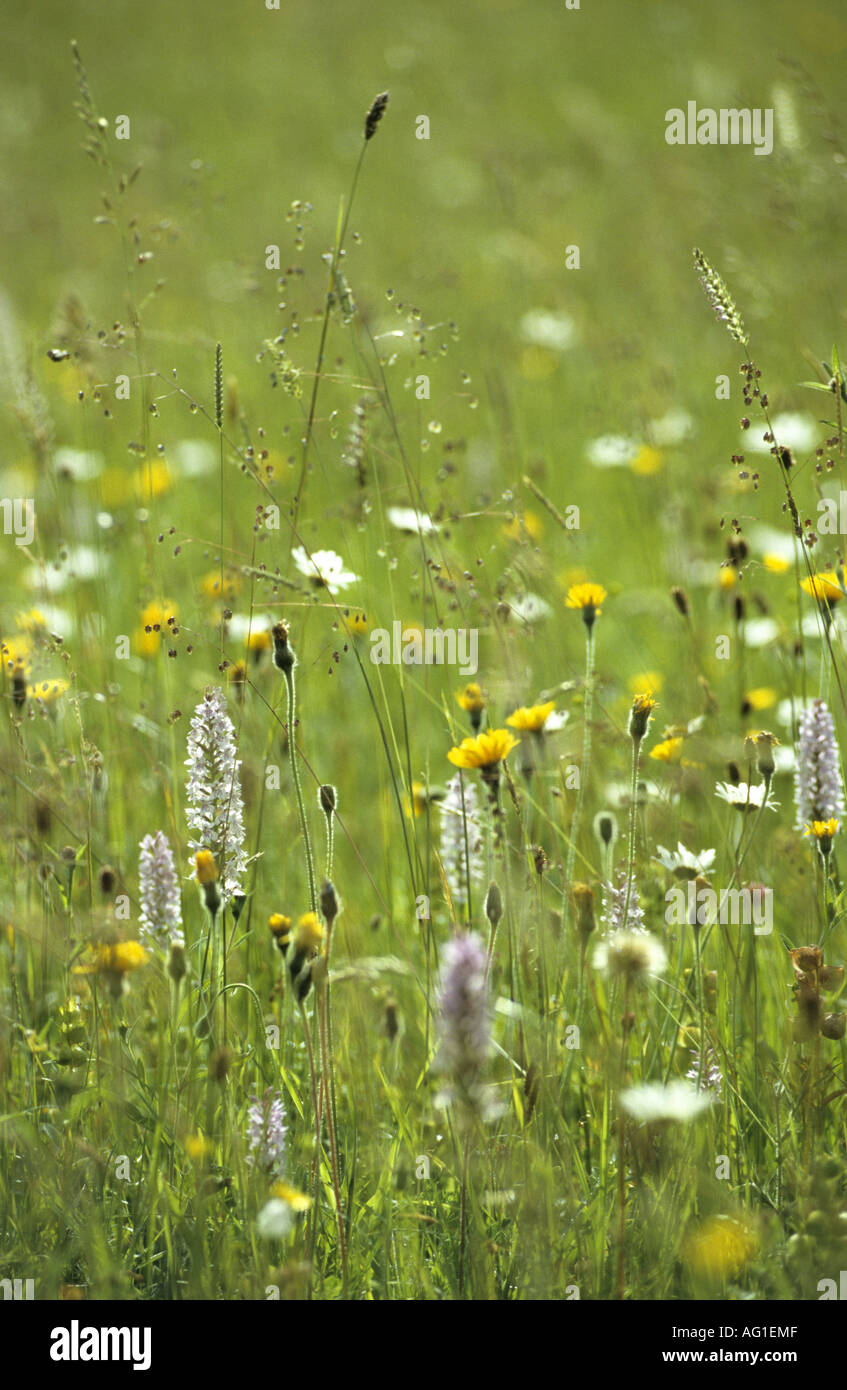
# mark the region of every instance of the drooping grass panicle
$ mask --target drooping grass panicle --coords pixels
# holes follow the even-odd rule
[[[161,830],[152,835],[145,836],[140,845],[139,874],[140,904],[140,939],[163,945],[184,945],[182,922],[180,888],[172,850],[167,837]]]
[[[747,347],[747,334],[741,315],[724,281],[698,248],[694,248],[693,253],[695,267],[707,298],[719,320],[725,323],[732,338],[743,346]]]
[[[227,712],[224,692],[218,687],[209,687],[194,711],[188,738],[187,822],[194,835],[188,842],[192,851],[208,850],[216,860],[225,905],[239,887],[247,866],[242,796],[239,777],[241,763],[236,757],[235,729]]]

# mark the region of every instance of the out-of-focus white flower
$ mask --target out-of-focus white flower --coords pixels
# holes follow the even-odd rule
[[[88,481],[99,476],[104,466],[104,456],[96,451],[85,451],[62,446],[53,455],[53,466],[57,473],[78,482]]]
[[[386,511],[386,516],[391,525],[404,533],[425,535],[437,532],[439,528],[429,515],[417,511],[411,508],[389,507]]]
[[[718,782],[716,786],[716,796],[742,811],[757,810],[762,807],[766,788],[764,782],[756,786],[741,782],[736,785]],[[767,809],[776,810],[778,806],[773,800],[769,791],[765,805]]]
[[[508,605],[515,617],[527,624],[532,624],[544,618],[550,617],[554,610],[549,603],[539,596],[532,593],[528,593],[519,598],[511,598],[507,600]]]
[[[521,320],[520,327],[521,336],[526,342],[558,352],[565,352],[574,345],[577,339],[576,327],[572,318],[565,313],[551,311],[539,308],[528,311]]]
[[[743,624],[743,640],[745,645],[750,648],[759,648],[771,645],[778,638],[780,631],[780,624],[770,617],[762,617],[749,620]]]
[[[667,956],[661,941],[642,929],[631,931],[622,930],[609,933],[598,942],[593,959],[595,969],[611,976],[621,976],[631,980],[645,976],[659,976],[667,967]]]
[[[655,1083],[640,1085],[621,1092],[620,1103],[627,1113],[641,1123],[664,1121],[688,1122],[709,1109],[713,1103],[713,1096],[681,1080],[673,1080],[666,1085]]]
[[[177,464],[180,472],[186,477],[200,476],[210,471],[219,465],[219,456],[216,447],[204,440],[186,439],[180,441],[169,450],[169,455]]]
[[[679,408],[672,408],[664,416],[650,421],[650,433],[653,443],[660,447],[669,447],[680,443],[692,434],[694,425],[693,418],[685,411]]]
[[[292,1230],[294,1223],[293,1208],[288,1202],[280,1198],[271,1198],[264,1206],[257,1217],[256,1226],[260,1238],[268,1240],[285,1238]]]
[[[292,558],[298,570],[302,574],[318,587],[325,587],[332,596],[358,582],[360,578],[352,572],[345,569],[343,559],[333,551],[325,550],[314,551],[309,556],[303,546],[292,549]]]
[[[778,445],[802,452],[815,448],[818,429],[814,420],[809,415],[788,412],[777,415],[772,420],[772,434]],[[754,427],[743,432],[742,438],[745,452],[767,454],[773,446],[773,442],[766,442]]]
[[[609,434],[597,438],[588,445],[587,452],[588,461],[596,467],[628,467],[638,454],[640,446],[628,437]]]

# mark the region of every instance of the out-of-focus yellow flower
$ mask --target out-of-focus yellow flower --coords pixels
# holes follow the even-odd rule
[[[663,740],[650,751],[649,756],[655,760],[670,763],[679,762],[684,741],[682,737],[672,737]]]
[[[642,445],[630,464],[631,470],[638,475],[647,476],[654,474],[662,469],[665,461],[663,452],[649,445]]]
[[[255,630],[251,630],[245,639],[245,644],[248,651],[258,656],[262,652],[273,649],[273,637],[270,629],[259,629]]]
[[[185,1145],[186,1151],[190,1158],[195,1161],[201,1161],[213,1151],[213,1145],[201,1132],[190,1136],[186,1140]]]
[[[664,684],[664,677],[661,673],[654,671],[646,671],[630,678],[627,685],[633,695],[645,695],[650,696],[660,693]]]
[[[763,554],[762,563],[765,569],[774,574],[781,574],[787,572],[790,567],[790,562],[780,555],[770,552]]]
[[[28,672],[30,668],[29,658],[31,651],[31,641],[25,636],[16,634],[11,637],[0,642],[0,658],[7,671],[15,671]]]
[[[218,868],[213,854],[207,850],[199,850],[195,856],[195,872],[197,881],[201,886],[218,881]]]
[[[273,1184],[270,1196],[287,1202],[295,1212],[304,1212],[309,1210],[312,1204],[312,1199],[285,1181],[280,1180]]]
[[[241,576],[233,573],[224,573],[222,584],[220,570],[208,572],[201,580],[201,587],[205,596],[211,598],[223,598],[227,600],[235,598],[240,591],[242,585]]]
[[[171,600],[153,600],[144,607],[141,616],[141,628],[135,633],[135,647],[142,656],[149,657],[157,655],[161,646],[162,632],[168,628],[168,618],[177,618],[177,605]]]
[[[454,747],[448,751],[447,757],[452,764],[461,768],[487,768],[500,763],[519,742],[507,729],[487,730],[473,738],[465,738],[459,747]]]
[[[134,493],[137,500],[141,503],[160,497],[170,491],[173,486],[173,478],[167,462],[163,459],[145,460],[134,473],[132,483]]]
[[[70,684],[67,680],[57,678],[38,681],[27,687],[27,694],[30,699],[34,699],[49,705],[56,701],[68,691]]]
[[[717,1216],[707,1220],[687,1235],[682,1248],[682,1258],[694,1273],[719,1278],[724,1278],[738,1273],[752,1258],[758,1247],[758,1241],[752,1229],[744,1223],[726,1216]]]
[[[81,965],[74,967],[74,973],[82,975],[102,974],[122,977],[145,964],[149,958],[149,954],[138,941],[126,941],[113,943],[98,943],[92,946],[92,958]]]
[[[731,566],[727,565],[719,568],[718,580],[720,588],[724,590],[729,590],[735,587],[737,580],[736,572]]]
[[[531,511],[527,511],[517,516],[503,526],[503,535],[513,540],[529,539],[536,540],[543,534],[544,528],[541,518],[535,513]]]
[[[819,601],[831,606],[846,597],[838,576],[834,569],[807,577],[801,581],[801,587],[806,593]]]
[[[405,800],[405,810],[407,817],[417,817],[425,813],[429,800],[425,786],[421,782],[413,781],[411,788],[411,796]]]
[[[300,916],[294,929],[293,936],[293,945],[297,953],[309,953],[319,949],[324,939],[324,929],[316,913],[309,912]]]
[[[486,701],[480,686],[475,682],[471,682],[461,691],[455,697],[460,707],[466,712],[481,712],[485,707]]]
[[[344,616],[345,625],[349,633],[355,636],[361,636],[366,635],[369,629],[369,622],[364,612],[358,611],[345,611]]]
[[[519,707],[506,719],[506,723],[512,727],[522,731],[540,732],[555,707],[555,701],[550,701],[542,704],[526,707]]]
[[[763,687],[747,691],[745,697],[745,703],[749,710],[758,712],[773,707],[777,701],[777,692],[771,688]]]

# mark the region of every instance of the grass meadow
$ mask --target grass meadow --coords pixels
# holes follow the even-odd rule
[[[35,1298],[79,1300],[814,1300],[833,1296],[846,1258],[844,763],[847,717],[844,255],[846,18],[837,4],[697,3],[390,5],[61,4],[51,0],[15,15],[2,60],[0,694],[0,1279],[34,1280]],[[666,143],[666,111],[772,110],[774,147]]]

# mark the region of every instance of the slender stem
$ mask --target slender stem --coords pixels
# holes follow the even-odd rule
[[[309,886],[311,910],[317,912],[317,897],[312,852],[302,793],[296,749],[296,694],[293,668],[284,672],[287,691],[287,718],[288,742],[292,773],[305,849]]]
[[[637,780],[639,765],[641,740],[633,738],[633,748],[630,799],[629,838],[626,895],[622,926],[626,929],[629,923],[629,912],[633,883],[634,856],[635,852]]]

